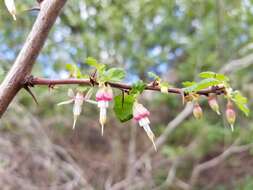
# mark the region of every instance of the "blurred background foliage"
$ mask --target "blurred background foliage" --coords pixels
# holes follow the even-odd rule
[[[246,119],[239,111],[234,134],[230,131],[227,123],[208,108],[205,98],[203,98],[204,118],[196,121],[191,116],[183,120],[166,138],[165,142],[157,153],[149,154],[142,166],[137,168],[133,166],[151,145],[145,134],[134,122],[120,123],[111,111],[105,131],[105,136],[101,137],[96,107],[85,104],[83,114],[79,119],[75,131],[71,131],[72,119],[72,106],[56,107],[57,102],[67,99],[67,87],[60,87],[50,91],[45,87],[38,87],[33,89],[41,105],[36,106],[29,95],[21,91],[1,121],[1,147],[0,159],[4,176],[0,181],[2,187],[17,189],[78,189],[85,189],[86,182],[97,189],[169,189],[212,189],[239,189],[252,190],[253,169],[252,148],[232,155],[212,167],[203,170],[193,183],[191,179],[195,166],[206,162],[223,153],[236,141],[236,146],[252,145],[253,121],[252,115]],[[84,72],[89,73],[90,69],[85,63],[86,57],[91,56],[110,66],[124,67],[128,73],[125,82],[134,82],[140,79],[148,81],[147,71],[153,71],[174,86],[181,87],[182,81],[199,80],[197,74],[203,71],[226,72],[230,78],[233,87],[240,89],[249,100],[249,105],[252,109],[253,85],[253,27],[253,2],[249,0],[144,0],[127,1],[105,0],[70,0],[66,5],[50,34],[33,70],[33,75],[54,78],[66,77],[66,64],[77,64]],[[12,65],[26,38],[39,12],[27,10],[37,5],[33,0],[16,1],[18,13],[18,20],[14,22],[1,2],[0,7],[0,79],[2,80]],[[151,110],[152,128],[158,138],[169,127],[168,123],[184,109],[179,96],[145,92],[142,97],[142,103]],[[67,164],[72,165],[74,174],[63,176],[58,174],[66,173]],[[167,183],[168,173],[174,175],[171,182]],[[60,156],[54,146],[61,149],[64,154]],[[220,98],[220,103],[223,111],[225,102]],[[59,164],[59,160],[69,160],[63,163]],[[54,149],[45,149],[50,145]],[[12,179],[18,182],[13,185]],[[72,181],[72,187],[68,184]],[[56,152],[54,156],[51,152]]]

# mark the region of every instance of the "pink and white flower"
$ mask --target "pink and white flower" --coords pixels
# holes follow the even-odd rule
[[[89,98],[90,98],[92,92],[91,89],[87,92],[85,96],[84,97],[84,93],[77,91],[75,95],[74,91],[71,89],[68,90],[68,96],[72,99],[56,104],[59,106],[67,104],[74,103],[73,110],[73,114],[74,120],[72,129],[76,128],[75,127],[78,116],[81,114],[83,102],[85,101],[89,102]]]
[[[109,106],[109,102],[112,101],[113,97],[113,92],[110,86],[109,85],[105,86],[104,84],[102,85],[100,85],[99,89],[96,94],[96,97],[97,105],[100,109],[100,116],[99,120],[102,128],[101,131],[102,136],[103,136],[104,130],[104,125],[106,122],[107,109]]]
[[[139,102],[135,102],[133,106],[133,116],[135,120],[139,122],[140,127],[143,127],[149,138],[152,142],[155,149],[156,150],[157,150],[154,141],[155,136],[150,128],[149,123],[150,125],[150,121],[148,117],[149,117],[150,113],[143,105],[138,103]]]

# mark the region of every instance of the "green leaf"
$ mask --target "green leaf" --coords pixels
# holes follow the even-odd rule
[[[247,98],[242,95],[239,91],[235,91],[233,92],[232,93],[232,99],[233,101],[242,112],[247,116],[249,116],[250,111],[248,107],[247,106],[247,102],[248,102]]]
[[[126,74],[124,70],[121,68],[112,68],[103,73],[101,79],[103,82],[110,81],[114,82],[118,82],[124,79]]]
[[[78,78],[82,78],[82,75],[80,70],[77,65],[73,64],[66,64],[66,70],[68,70],[70,74],[71,77]]]
[[[137,83],[133,84],[133,86],[130,92],[130,94],[135,95],[141,94],[145,89],[146,88],[146,84],[141,80],[140,79]]]
[[[181,84],[185,87],[189,87],[192,86],[196,84],[196,82],[192,81],[186,81]]]
[[[103,64],[98,63],[96,59],[91,57],[88,57],[86,60],[86,64],[90,65],[90,66],[94,67],[98,70],[100,70],[106,66]]]
[[[161,80],[161,78],[159,76],[152,72],[148,72],[148,76],[153,79],[156,80]]]
[[[208,88],[209,87],[217,85],[221,83],[222,82],[218,80],[213,78],[208,78],[206,79],[205,79],[195,84],[194,84],[191,86],[184,88],[184,91],[187,92],[192,92],[197,91]]]
[[[222,74],[214,73],[215,72],[206,71],[208,72],[203,72],[199,74],[199,77],[202,78],[212,78],[217,79],[217,80],[226,82],[229,81],[229,78],[226,76]]]
[[[132,119],[133,115],[132,114],[133,102],[134,104],[135,100],[134,96],[130,95],[124,95],[124,102],[123,100],[123,96],[121,95],[119,95],[114,97],[114,108],[113,108],[115,113],[117,117],[121,122],[125,122],[131,119]]]

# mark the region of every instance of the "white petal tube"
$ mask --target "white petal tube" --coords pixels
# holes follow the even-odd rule
[[[151,130],[149,125],[147,124],[148,125],[144,125],[143,127],[149,138],[151,140],[155,150],[156,152],[157,150],[154,140],[155,137],[152,131]]]
[[[100,110],[100,123],[102,128],[100,129],[102,130],[101,133],[103,137],[104,129],[104,125],[106,121],[106,115],[107,111],[105,107],[101,107]]]

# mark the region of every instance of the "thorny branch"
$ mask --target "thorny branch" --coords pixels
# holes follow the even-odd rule
[[[77,79],[73,78],[65,79],[44,79],[46,78],[31,77],[30,75],[29,80],[26,80],[26,85],[28,86],[45,85],[49,86],[62,85],[68,85],[72,84],[83,85],[93,86],[94,85],[98,85],[98,82],[93,79]],[[217,94],[218,95],[222,94],[225,92],[225,88],[222,84],[218,86],[213,86],[209,88],[198,91],[196,93],[200,95],[208,96],[208,94],[213,93]],[[123,90],[130,90],[132,89],[132,85],[121,83],[108,82],[108,83],[111,87]],[[161,91],[159,86],[155,86],[152,84],[147,84],[145,90],[157,91]],[[168,88],[168,92],[171,93],[178,94],[182,95],[183,89],[179,88]]]

